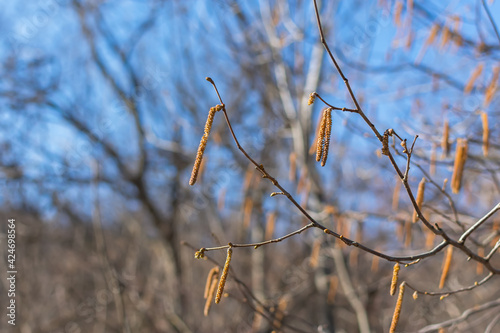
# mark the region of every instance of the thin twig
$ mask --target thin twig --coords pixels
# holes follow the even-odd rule
[[[478,228],[500,209],[500,203],[498,203],[494,208],[478,221],[473,225],[465,232],[463,233],[458,242],[462,244],[464,243],[468,236],[469,236]]]
[[[244,149],[240,144],[233,129],[227,113],[226,107],[223,101],[215,83],[211,78],[207,77],[206,80],[211,83],[215,90],[221,104],[225,119],[234,141],[238,148],[245,156],[256,168],[262,175],[262,177],[267,179],[284,194],[287,198],[311,223],[303,227],[304,230],[313,227],[318,228],[342,241],[347,245],[356,247],[364,251],[393,262],[405,263],[432,256],[436,254],[449,244],[445,240],[433,249],[429,251],[420,254],[407,256],[393,256],[382,253],[372,249],[362,244],[347,238],[327,228],[318,222],[291,196],[289,192],[284,189],[275,178],[270,175],[262,164],[258,164]],[[261,246],[265,244],[257,243],[252,244],[239,244],[240,247]],[[283,239],[293,236],[302,232],[302,228],[288,235]],[[208,249],[212,250],[226,249],[229,245],[218,247]],[[262,242],[266,244],[278,242],[275,240]],[[443,233],[439,228],[436,233]],[[232,244],[233,247],[239,247],[236,244]],[[205,251],[209,248],[201,248]],[[402,178],[402,173],[397,169],[401,175]]]
[[[366,116],[362,110],[357,100],[349,83],[347,78],[346,78],[326,42],[323,31],[321,21],[317,4],[317,0],[313,0],[314,4],[317,22],[320,35],[321,42],[327,52],[335,67],[345,84],[349,92],[349,94],[356,107],[357,112],[370,127],[378,139],[382,142],[383,137],[376,128]]]
[[[500,44],[500,34],[497,26],[487,5],[485,0],[482,0],[482,2],[484,9],[487,14],[488,17],[495,32],[496,36]]]
[[[451,291],[437,292],[431,292],[423,291],[419,290],[407,283],[407,286],[411,289],[415,291],[419,294],[427,295],[432,296],[446,296],[462,292],[471,290],[476,288],[477,287],[482,285],[491,279],[494,275],[494,274],[490,272],[487,276],[480,281],[479,282],[475,282],[473,285],[455,290]]]
[[[459,317],[448,320],[441,323],[430,325],[423,328],[418,331],[418,333],[424,333],[437,331],[441,328],[448,327],[466,320],[472,315],[476,313],[500,306],[500,299],[498,299],[493,301],[482,304],[482,305],[471,308],[463,312]]]
[[[342,108],[336,107],[330,104],[323,99],[318,93],[314,93],[316,97],[318,97],[323,103],[329,107],[334,110],[345,111],[356,113],[358,112],[357,110],[348,108]]]
[[[203,248],[204,252],[225,249],[231,247],[235,248],[240,247],[253,247],[256,249],[261,246],[273,243],[277,243],[282,241],[295,235],[301,233],[307,229],[314,227],[314,223],[310,223],[305,226],[293,232],[281,237],[261,242],[244,244],[234,244],[215,247],[207,248]]]

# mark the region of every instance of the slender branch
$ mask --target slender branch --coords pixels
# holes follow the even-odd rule
[[[447,296],[458,293],[471,290],[476,288],[477,287],[482,285],[491,279],[494,275],[494,274],[490,272],[487,276],[480,281],[479,282],[475,282],[473,285],[455,290],[451,291],[437,292],[433,292],[421,291],[410,285],[410,284],[406,283],[409,288],[415,291],[419,294],[427,295],[432,296]]]
[[[349,92],[350,96],[357,108],[357,112],[374,132],[379,141],[383,142],[383,136],[378,131],[374,125],[363,112],[356,98],[348,81],[337,62],[330,49],[325,39],[322,26],[319,12],[316,0],[313,0],[314,4],[316,16],[321,42],[324,46],[340,76],[341,76]],[[417,204],[411,189],[407,181],[411,152],[418,136],[416,136],[410,149],[406,149],[406,153],[408,156],[406,172],[404,176],[389,150],[388,154],[387,154],[394,168],[402,180],[409,197],[417,213],[417,215],[427,228],[437,235],[441,235],[446,239],[444,232],[441,229],[433,227],[431,223],[425,218]]]
[[[462,313],[459,317],[448,320],[441,323],[430,325],[423,328],[418,331],[418,333],[424,333],[437,331],[438,329],[450,326],[464,321],[468,319],[472,315],[479,312],[494,308],[500,306],[500,299],[496,299],[496,300],[485,303],[479,306],[474,307],[467,310]]]
[[[382,142],[383,137],[378,131],[374,125],[366,116],[362,110],[359,104],[347,79],[344,75],[341,69],[331,51],[325,39],[323,31],[319,12],[316,0],[312,0],[314,1],[315,12],[319,31],[320,35],[321,42],[323,45],[334,65],[345,84],[349,92],[349,94],[357,109],[357,112],[370,127],[378,139]]]
[[[487,5],[485,0],[482,0],[482,2],[485,12],[486,12],[489,19],[496,35],[496,36],[500,44],[500,34],[497,26]]]
[[[348,301],[354,310],[356,314],[357,319],[360,333],[368,333],[371,331],[370,329],[368,317],[365,306],[364,305],[353,286],[341,250],[337,249],[332,249],[331,253],[336,265],[337,271],[342,287],[343,288]]]
[[[490,322],[486,328],[484,333],[491,333],[493,329],[493,327],[497,324],[500,319],[500,314],[498,314],[498,315],[494,317],[494,319]]]
[[[240,279],[237,276],[231,266],[230,269],[230,273],[228,277],[235,281],[242,294],[244,294],[247,299],[250,299],[257,304],[261,306],[262,310],[267,308],[266,304],[262,303],[252,292],[250,288]],[[214,259],[208,255],[205,255],[204,258],[216,265],[222,267],[223,265],[218,262]],[[293,331],[300,332],[304,332],[304,331],[296,328],[285,322],[281,324]],[[180,244],[189,248],[194,251],[196,251],[195,247],[186,241],[181,241]],[[272,325],[274,319],[263,312],[259,311],[268,322]],[[250,305],[247,301],[246,303]]]
[[[338,239],[343,241],[347,246],[353,246],[389,261],[404,263],[435,255],[449,244],[445,241],[444,241],[432,250],[421,254],[408,256],[391,256],[374,250],[364,245],[343,236],[327,228],[318,222],[291,196],[289,192],[284,189],[275,178],[268,173],[262,164],[258,164],[244,149],[239,143],[233,129],[227,113],[226,107],[223,101],[215,83],[209,76],[205,79],[211,83],[215,90],[221,104],[225,119],[232,136],[238,148],[252,164],[254,164],[256,168],[262,175],[262,177],[267,179],[276,187],[281,191],[282,195],[286,196],[289,201],[310,221],[310,226],[306,226],[307,228],[314,227],[321,229],[326,233],[333,236]],[[303,231],[300,229],[290,235],[284,236],[287,238],[299,233]],[[212,248],[210,250],[217,250],[226,248],[230,245],[220,247]],[[258,243],[251,245],[239,244],[246,247],[258,245]],[[403,176],[396,164],[397,171]],[[443,233],[439,228],[436,233]],[[272,243],[276,241],[267,241],[267,243]],[[202,248],[203,252],[207,250],[206,248]],[[236,247],[233,243],[231,246]]]
[[[464,243],[467,238],[471,234],[485,222],[500,209],[500,203],[498,203],[495,207],[482,218],[478,221],[465,232],[463,233],[458,242],[462,244]]]
[[[466,254],[472,259],[482,264],[491,272],[495,274],[500,274],[500,270],[495,268],[484,258],[475,253],[460,241],[456,241],[452,239],[436,224],[434,226],[425,218],[416,202],[415,198],[408,182],[408,174],[410,165],[411,156],[417,137],[416,135],[409,150],[406,144],[406,140],[403,140],[402,144],[404,147],[404,152],[407,156],[406,172],[402,173],[394,159],[389,149],[386,155],[389,157],[390,161],[403,183],[412,204],[419,218],[427,228],[437,235],[441,236],[444,240],[440,245],[440,250],[449,245],[456,247]],[[374,132],[379,140],[383,143],[384,137],[378,131],[368,118],[364,114],[358,103],[352,90],[347,80],[330,50],[324,36],[322,25],[316,0],[313,0],[315,11],[321,42],[324,46],[340,76],[342,77],[351,97],[357,108],[358,112],[369,126]],[[375,254],[373,250],[369,249],[364,249],[358,242],[348,241],[341,235],[329,231],[325,229],[325,233],[329,233],[342,240],[348,245],[352,245],[357,246],[368,252]],[[470,232],[472,232],[485,221],[479,221],[471,228]],[[385,134],[393,135],[394,131],[388,130]],[[436,254],[433,249],[429,255]],[[463,240],[471,233],[466,234]],[[377,253],[380,257],[385,258]],[[384,259],[390,260],[388,257]]]
[[[459,226],[465,231],[465,226],[459,221],[458,217],[458,213],[455,206],[454,202],[451,196],[448,192],[445,191],[445,189],[434,181],[430,174],[427,173],[421,165],[413,161],[411,162],[418,168],[419,168],[429,182],[440,192],[447,198],[454,217],[454,223],[455,223]]]
[[[213,86],[216,92],[220,102],[222,106],[222,110],[224,114],[226,122],[233,138],[238,148],[252,164],[254,164],[257,170],[261,173],[263,178],[266,178],[286,196],[301,212],[314,226],[322,229],[326,229],[326,228],[314,220],[306,210],[291,196],[289,192],[284,189],[274,177],[273,177],[267,172],[262,164],[258,164],[244,149],[240,144],[235,134],[228,116],[226,108],[224,104],[217,88],[214,82],[211,78],[207,77],[206,80],[210,82]]]

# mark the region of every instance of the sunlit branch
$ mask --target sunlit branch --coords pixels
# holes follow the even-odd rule
[[[450,291],[438,292],[433,292],[423,291],[419,290],[408,283],[405,284],[411,289],[415,291],[419,294],[433,296],[444,296],[446,297],[450,295],[467,291],[471,290],[486,283],[488,281],[494,276],[494,274],[490,272],[487,276],[480,281],[479,282],[475,282],[473,285],[455,290]]]

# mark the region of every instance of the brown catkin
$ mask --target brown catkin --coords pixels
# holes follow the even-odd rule
[[[386,131],[383,136],[382,145],[383,145],[382,148],[381,153],[384,155],[389,155],[389,135]]]
[[[296,191],[297,193],[301,193],[305,190],[308,174],[307,168],[302,166],[298,182]]]
[[[425,183],[426,181],[425,177],[423,177],[418,186],[416,201],[416,203],[419,209],[421,210],[424,199]],[[418,221],[418,215],[416,210],[414,210],[412,221],[414,223]]]
[[[411,246],[412,238],[412,225],[413,225],[412,221],[408,220],[407,220],[404,225],[405,239],[405,247],[409,247]]]
[[[402,282],[399,287],[399,292],[397,301],[390,328],[390,333],[395,333],[396,329],[399,319],[401,312],[403,298],[404,294],[405,286],[405,282]]]
[[[483,70],[484,65],[485,64],[482,63],[478,64],[471,74],[471,75],[464,89],[465,94],[469,94],[472,90],[477,79],[481,74]]]
[[[441,43],[441,48],[444,48],[450,40],[452,35],[450,30],[448,26],[445,26],[443,29]]]
[[[451,188],[453,193],[455,194],[459,193],[461,186],[464,167],[467,159],[468,146],[467,139],[457,139],[457,143],[456,148],[454,165],[453,172],[451,180]]]
[[[314,92],[310,94],[308,101],[308,105],[312,105],[313,104],[315,100],[316,94],[315,92]]]
[[[439,24],[434,24],[431,29],[429,33],[429,35],[425,43],[427,45],[431,45],[435,40],[440,29],[440,28]]]
[[[419,53],[416,58],[415,63],[419,64],[425,55],[429,46],[434,42],[438,33],[440,29],[440,25],[438,24],[434,24],[429,31],[429,34]],[[435,79],[433,75],[433,81],[434,83],[438,83],[440,81],[436,80]],[[433,87],[435,87],[435,84],[433,84]]]
[[[208,315],[216,289],[217,285],[217,275],[218,274],[214,275],[210,281],[210,285],[208,294],[207,295],[204,310],[204,316],[208,316]]]
[[[332,111],[330,108],[326,110],[327,114],[326,115],[326,125],[325,134],[323,142],[323,149],[322,153],[321,166],[323,167],[325,166],[328,154],[331,135],[332,123],[332,118],[331,111]]]
[[[436,174],[436,144],[433,144],[431,150],[430,158],[429,171],[430,175],[433,176]]]
[[[296,162],[297,158],[297,154],[295,152],[291,152],[289,156],[290,169],[289,170],[289,179],[291,182],[295,182],[296,180],[296,168],[297,164]]]
[[[230,246],[227,251],[227,254],[226,259],[222,273],[220,279],[217,290],[217,293],[215,299],[215,303],[217,304],[220,302],[223,292],[227,277],[229,269],[229,267],[232,255],[232,247]]]
[[[319,135],[320,130],[322,121],[323,119],[323,113],[321,113],[319,119],[318,118],[316,129],[316,133],[314,138],[311,143],[311,145],[309,149],[309,155],[313,155],[316,152],[317,148],[317,142]]]
[[[252,210],[253,212],[253,207],[254,203],[251,197],[246,197],[244,201],[243,214],[243,227],[245,230],[249,228],[251,220]]]
[[[445,120],[443,127],[443,136],[442,138],[441,145],[443,157],[447,157],[449,154],[449,150],[450,146],[449,141],[449,124],[448,120]]]
[[[402,2],[398,2],[395,4],[394,15],[394,22],[397,27],[401,26],[401,15],[403,8],[403,4]]]
[[[485,94],[484,107],[487,107],[491,102],[497,90],[498,82],[497,84],[500,73],[500,66],[495,66],[493,70],[493,73],[492,78],[486,89]]]
[[[285,313],[286,308],[288,304],[288,300],[286,296],[282,298],[281,298],[278,304],[278,306],[275,313],[275,318],[273,322],[273,327],[278,329],[281,327],[282,323]]]
[[[397,223],[396,230],[396,235],[399,241],[402,242],[404,241],[405,233],[405,222],[403,221],[401,221]]]
[[[391,282],[390,293],[390,294],[392,297],[395,293],[397,286],[398,278],[400,267],[399,263],[396,263],[393,268],[393,274]]]
[[[426,231],[425,243],[426,248],[431,248],[434,243],[434,242],[436,235],[432,231],[428,230],[429,231]]]
[[[196,182],[201,164],[208,139],[208,138],[213,122],[216,111],[216,107],[212,107],[209,112],[207,120],[205,124],[204,133],[201,140],[198,148],[197,153],[190,180],[189,185],[193,186]]]
[[[209,271],[206,282],[204,294],[204,298],[207,299],[209,294],[210,289],[214,276],[217,276],[219,272],[219,268],[217,266],[215,267],[214,267]]]
[[[442,272],[439,284],[439,289],[442,289],[446,280],[450,267],[452,258],[453,250],[453,246],[449,246],[447,250],[444,258]]]
[[[411,13],[413,10],[413,0],[407,0],[407,9],[408,13]]]
[[[319,238],[314,241],[312,248],[309,264],[312,268],[316,268],[318,265],[319,261],[319,257],[321,245],[321,238],[320,240]]]
[[[396,177],[396,182],[393,193],[392,202],[392,207],[393,211],[397,211],[399,206],[399,199],[400,191],[402,183],[401,179],[397,176]]]
[[[476,274],[479,275],[483,274],[484,266],[482,263],[478,262],[477,261],[476,270]],[[477,252],[478,256],[483,257],[485,256],[485,252],[484,247],[479,247]]]
[[[329,289],[327,295],[327,304],[333,304],[337,292],[338,284],[338,277],[336,276],[331,276],[330,278]]]
[[[373,273],[374,273],[378,272],[380,257],[376,256],[372,256],[371,271]]]
[[[255,311],[254,316],[252,323],[252,327],[251,332],[256,332],[260,331],[260,328],[262,324],[262,312],[263,314],[265,310],[263,306],[259,304],[258,303],[255,307]]]
[[[323,147],[326,128],[327,122],[327,109],[325,109],[322,114],[321,122],[319,127],[318,129],[318,133],[316,141],[316,161],[318,162],[321,160],[323,152]]]
[[[409,31],[406,37],[406,41],[405,45],[407,49],[410,49],[413,43],[414,37],[414,33],[413,31]]]
[[[217,207],[219,211],[223,211],[225,206],[225,200],[227,189],[226,187],[223,187],[219,192],[217,203]]]
[[[489,133],[488,116],[486,112],[481,112],[481,116],[483,133],[483,142],[482,146],[484,158],[488,156],[489,144]]]
[[[266,240],[270,240],[273,236],[274,231],[275,227],[276,216],[276,212],[270,212],[272,213],[268,214],[266,223],[265,232],[265,238]]]
[[[251,162],[246,169],[245,176],[242,190],[244,194],[248,189],[249,188],[253,178],[254,178],[254,166]]]
[[[200,183],[201,182],[203,181],[203,177],[205,168],[207,164],[207,160],[208,160],[207,156],[204,156],[201,161],[201,163],[199,169],[197,173],[198,174],[197,177],[196,182]]]

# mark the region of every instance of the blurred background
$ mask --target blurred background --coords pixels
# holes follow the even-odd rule
[[[198,248],[261,241],[285,235],[305,225],[305,217],[283,196],[269,197],[276,188],[261,176],[236,147],[221,113],[216,114],[197,185],[187,185],[209,108],[219,103],[213,88],[204,78],[210,76],[217,84],[238,139],[247,152],[270,172],[316,220],[337,232],[385,253],[402,256],[428,251],[440,242],[418,223],[412,224],[412,205],[372,131],[356,113],[334,111],[330,156],[322,169],[310,152],[322,107],[320,100],[308,106],[309,94],[316,91],[333,106],[354,108],[348,92],[320,43],[312,1],[166,0],[43,0],[4,3],[0,15],[0,216],[1,272],[7,272],[7,219],[16,218],[17,325],[8,325],[2,309],[1,332],[367,332],[386,332],[390,326],[395,300],[388,295],[393,264],[348,247],[315,229],[283,241],[258,248],[235,248],[224,299],[203,317],[205,278],[215,263],[223,265],[226,250],[206,253],[210,260],[196,260],[193,255]],[[500,3],[491,0],[435,1],[331,1],[319,1],[325,36],[365,112],[381,133],[390,127],[410,142],[418,134],[409,179],[414,192],[424,175],[427,181],[423,210],[428,219],[455,237],[497,205],[500,191],[499,117]],[[499,305],[487,307],[460,320],[463,311],[500,298],[499,280],[494,278],[483,286],[442,299],[422,295],[416,300],[405,297],[398,331],[415,332],[446,321],[445,332],[492,332],[500,330]],[[424,291],[438,291],[443,253],[401,270],[399,278]],[[467,287],[487,276],[487,270],[456,250],[443,291]],[[479,255],[487,254],[498,240],[500,219],[496,214],[471,237],[470,246]],[[469,147],[460,191],[455,195],[450,188],[457,138],[467,138]],[[7,280],[2,277],[0,307],[7,307]],[[407,160],[396,153],[396,161],[403,169]],[[485,153],[485,127],[489,133]]]

